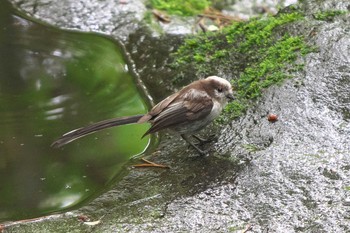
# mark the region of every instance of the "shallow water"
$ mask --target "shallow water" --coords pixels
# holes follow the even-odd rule
[[[121,48],[116,42],[102,36],[93,34],[64,31],[29,20],[13,10],[5,1],[0,1],[0,8],[0,184],[0,221],[30,218],[78,206],[98,195],[107,188],[109,183],[114,182],[128,171],[124,165],[130,158],[144,151],[149,143],[149,137],[141,138],[148,125],[129,125],[106,130],[75,141],[61,149],[50,148],[50,144],[61,135],[66,132],[93,122],[115,117],[131,115],[146,112],[147,107],[135,83],[135,79],[129,71]]]

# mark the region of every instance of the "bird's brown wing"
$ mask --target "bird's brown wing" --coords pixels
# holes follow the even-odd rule
[[[187,91],[180,94],[167,106],[160,111],[158,115],[151,119],[152,127],[144,134],[146,135],[152,133],[187,122],[199,120],[204,118],[209,115],[211,111],[213,106],[213,102],[210,96],[204,91],[200,92],[194,89],[191,89]]]
[[[169,96],[165,99],[160,102],[151,109],[149,113],[145,114],[143,117],[138,120],[138,123],[143,123],[147,122],[158,115],[162,111],[173,101],[178,97],[179,93],[178,92]]]

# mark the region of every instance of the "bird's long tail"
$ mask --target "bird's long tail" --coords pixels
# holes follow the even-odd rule
[[[88,126],[76,129],[69,132],[65,134],[59,138],[50,145],[53,147],[58,148],[86,135],[108,128],[123,125],[135,123],[144,115],[136,115],[134,116],[130,116],[118,118],[115,118],[94,123]]]

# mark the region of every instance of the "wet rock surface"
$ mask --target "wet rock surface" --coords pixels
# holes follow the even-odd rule
[[[92,0],[82,1],[73,1],[69,0],[59,1],[44,0],[40,1],[30,1],[12,0],[14,5],[21,10],[47,23],[63,28],[85,31],[89,31],[98,32],[116,37],[121,40],[126,38],[129,34],[138,28],[140,22],[143,18],[146,10],[146,8],[142,1],[132,1],[132,3],[128,1],[118,0],[116,1],[112,0],[96,1]]]
[[[133,169],[128,166],[128,175],[104,194],[85,206],[75,211],[40,222],[13,226],[8,229],[14,232],[43,231],[50,232],[126,232],[239,232],[245,230],[250,224],[252,232],[350,232],[349,214],[350,174],[350,26],[349,15],[337,16],[333,21],[320,21],[312,23],[303,30],[309,30],[313,32],[308,39],[318,47],[320,51],[306,55],[304,72],[295,73],[295,78],[288,80],[281,85],[267,89],[262,97],[244,116],[221,128],[213,127],[207,131],[217,132],[219,136],[217,142],[211,144],[209,156],[201,158],[186,147],[185,143],[175,136],[163,134],[158,148],[150,156],[151,161],[169,165],[171,169]],[[162,37],[158,37],[152,43],[152,36],[146,36],[142,42],[129,42],[127,46],[140,74],[150,77],[145,80],[146,85],[170,85],[166,80],[171,73],[162,65],[167,63],[167,52],[152,58],[153,65],[140,64],[148,58],[141,59],[140,55],[152,50],[155,55]],[[347,1],[330,1],[310,1],[304,5],[305,11],[315,12],[327,9],[336,9],[345,10],[349,7]],[[71,27],[71,13],[60,13],[56,23],[52,18],[46,21],[60,26],[66,23]],[[114,34],[114,29],[104,31],[114,19],[106,17],[95,25],[106,33]],[[88,215],[93,221],[101,220],[99,224],[91,226],[78,222],[78,215]],[[59,12],[50,8],[50,4],[60,4],[47,1],[48,4],[36,5],[36,11]],[[76,28],[85,30],[94,27],[87,22],[79,24],[82,20],[77,20]],[[92,1],[88,9],[99,8],[110,1],[96,2]],[[278,121],[273,123],[268,121],[267,117],[270,112],[278,115]],[[173,44],[167,45],[165,40],[164,51],[172,51],[177,47]],[[156,100],[174,88],[169,86],[162,94],[155,94]],[[133,31],[124,35],[139,35],[132,23]],[[44,17],[37,12],[35,16]],[[130,165],[137,163],[131,160]],[[78,12],[84,12],[83,8]]]

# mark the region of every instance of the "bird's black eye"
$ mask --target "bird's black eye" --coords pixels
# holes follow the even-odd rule
[[[217,90],[219,93],[223,92],[223,90],[220,86]]]

